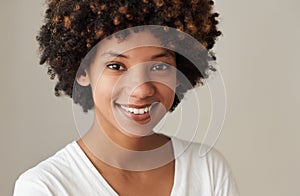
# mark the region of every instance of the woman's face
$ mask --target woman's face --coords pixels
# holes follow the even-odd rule
[[[86,76],[78,79],[79,83],[84,80],[90,84],[92,89],[96,118],[101,127],[106,131],[116,130],[122,132],[127,135],[137,137],[152,134],[152,129],[170,109],[173,103],[175,94],[176,83],[176,64],[175,53],[163,48],[159,47],[159,42],[149,31],[142,31],[137,33],[131,32],[126,39],[121,41],[115,38],[108,39],[102,42],[97,51],[95,59],[88,69]]]

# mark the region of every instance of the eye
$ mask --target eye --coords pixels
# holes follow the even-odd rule
[[[122,71],[126,70],[126,68],[124,66],[117,63],[113,63],[106,66],[108,67],[108,68],[113,70]]]
[[[163,63],[159,63],[161,64],[155,64],[151,69],[151,70],[156,71],[161,71],[169,69],[170,65]]]

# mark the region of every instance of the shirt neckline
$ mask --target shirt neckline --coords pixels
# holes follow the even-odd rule
[[[82,158],[85,163],[88,167],[90,169],[100,182],[104,184],[106,189],[112,194],[116,196],[120,196],[119,195],[111,186],[105,179],[101,174],[95,167],[76,141],[73,141],[72,144],[76,151],[77,152],[79,153],[80,158]],[[182,146],[178,139],[174,137],[171,137],[172,148],[173,148],[175,158],[174,161],[174,176],[173,183],[170,195],[172,195],[175,193],[177,188],[179,184],[178,179],[180,179],[180,171],[183,171],[180,169],[180,163],[179,159],[181,155]]]

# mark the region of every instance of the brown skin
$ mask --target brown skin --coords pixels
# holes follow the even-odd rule
[[[138,196],[143,195],[148,196],[153,195],[170,195],[174,183],[175,167],[175,159],[170,159],[172,161],[160,167],[145,171],[131,171],[118,168],[104,162],[100,159],[94,153],[90,151],[91,148],[104,149],[110,149],[103,145],[105,142],[105,135],[99,136],[99,129],[94,125],[87,134],[77,141],[78,144],[94,166],[114,191],[123,196]],[[128,149],[140,151],[155,149],[167,143],[171,139],[163,135],[155,134],[139,138],[133,138],[119,132],[115,133],[118,137],[119,141],[122,141],[122,146]],[[111,155],[111,151],[105,150],[121,165],[118,167],[122,167],[122,163],[130,161],[132,158],[122,154],[117,154]],[[167,153],[169,156],[174,157],[174,153],[171,148]]]
[[[154,169],[146,171],[131,171],[119,169],[111,166],[107,164],[100,160],[96,157],[89,151],[87,147],[84,143],[82,139],[77,142],[82,149],[98,171],[115,191],[119,194],[124,196],[128,195],[132,196],[137,195],[166,195],[170,195],[173,186],[175,165],[175,161],[171,161],[171,162],[161,167]]]

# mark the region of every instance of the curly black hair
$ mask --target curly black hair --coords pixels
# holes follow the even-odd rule
[[[216,57],[211,51],[215,43],[216,38],[222,34],[217,28],[219,14],[213,12],[214,1],[210,0],[121,0],[117,1],[107,0],[47,0],[48,7],[46,10],[45,23],[41,28],[37,37],[40,48],[40,64],[47,64],[50,79],[54,79],[57,75],[58,81],[55,87],[55,95],[59,96],[63,93],[73,98],[74,102],[80,104],[85,112],[94,107],[90,85],[86,87],[81,86],[77,83],[75,78],[86,73],[82,70],[78,70],[83,59],[86,55],[98,42],[111,35],[127,28],[145,25],[157,25],[175,28],[192,36],[200,42],[209,53],[210,58],[206,58],[206,63],[202,66],[197,68],[188,60],[183,55],[176,53],[176,61],[177,67],[188,79],[193,88],[196,84],[202,84],[202,80],[208,77],[207,70],[216,70],[210,65],[209,61],[215,61]],[[176,90],[176,95],[170,111],[173,111],[180,102],[185,92],[190,89],[181,85]],[[76,96],[72,95],[74,88],[77,90]],[[82,94],[91,96],[79,96]]]

